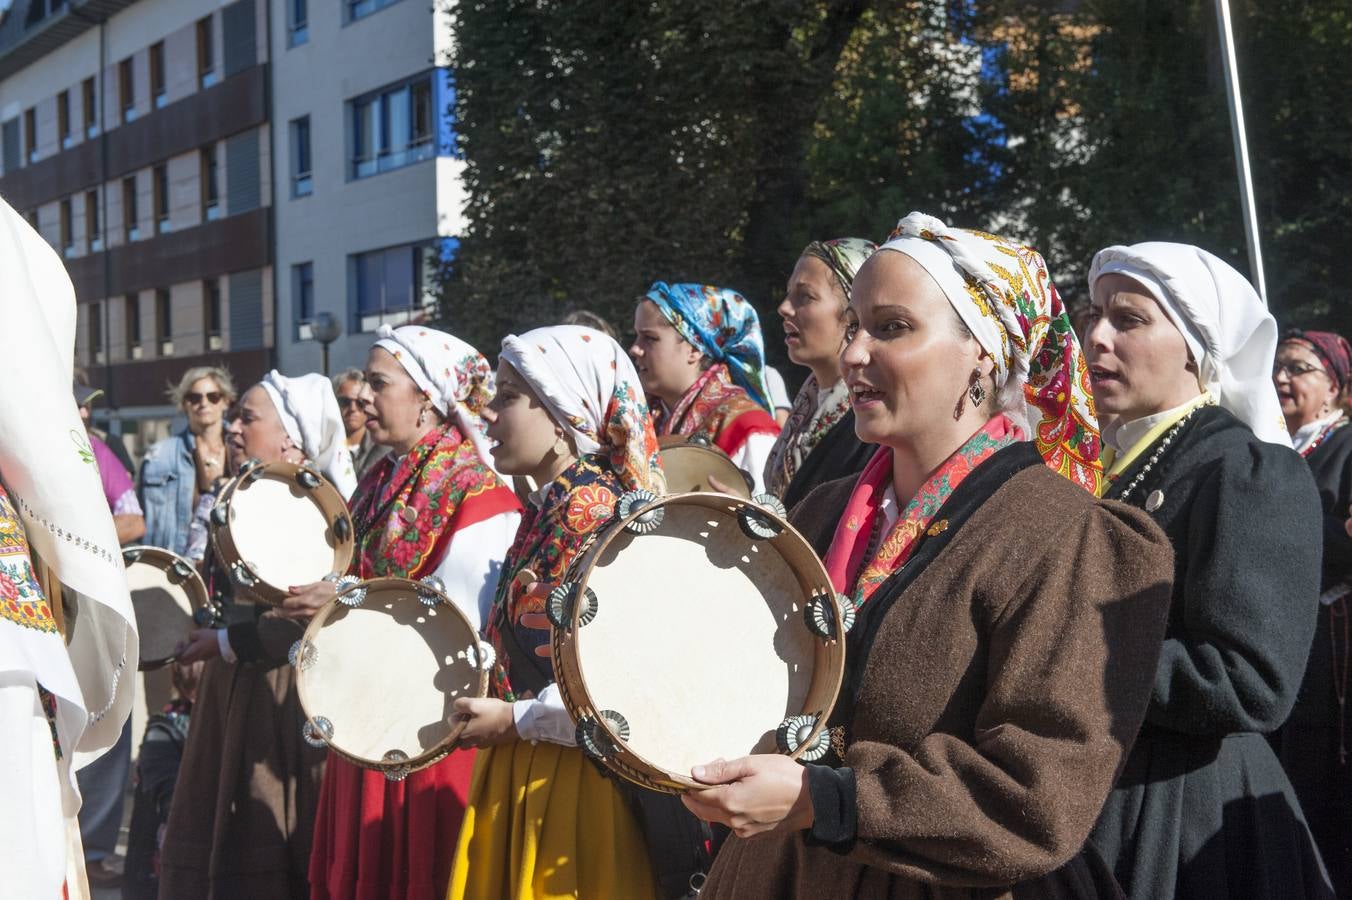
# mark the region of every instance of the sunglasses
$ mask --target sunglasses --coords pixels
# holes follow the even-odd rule
[[[217,404],[222,401],[223,396],[222,392],[212,391],[206,393],[190,392],[184,395],[185,403],[189,405],[198,405],[204,401],[213,405]]]
[[[338,401],[340,408],[346,408],[351,407],[358,408],[363,405],[363,400],[358,397],[339,397]]]

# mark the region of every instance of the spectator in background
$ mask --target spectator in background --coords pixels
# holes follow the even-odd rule
[[[119,543],[125,545],[144,537],[146,530],[145,519],[129,471],[106,442],[89,428],[90,404],[101,395],[103,391],[75,383],[74,393],[81,417],[86,426],[86,434],[92,454],[98,468],[106,500],[113,515]]]
[[[362,371],[355,368],[348,368],[333,378],[333,382],[346,436],[346,445],[351,455],[358,482],[368,470],[388,452],[388,448],[375,443],[367,429],[368,407],[373,395]]]
[[[793,402],[788,392],[783,377],[774,366],[767,365],[765,371],[766,381],[774,417],[777,422],[782,428],[787,421],[792,408]]]
[[[115,853],[123,813],[124,797],[130,769],[130,721],[128,719],[118,740],[106,754],[77,773],[77,780],[83,799],[79,814],[79,824],[90,886],[109,887],[122,882],[123,860]],[[107,444],[89,430],[90,405],[103,391],[75,383],[73,389],[76,402],[87,430],[86,435],[92,457],[99,472],[105,498],[113,516],[118,542],[123,545],[137,541],[145,535],[145,522],[130,474]]]
[[[131,476],[135,476],[136,468],[121,436],[96,427],[92,423],[88,406],[80,405],[81,413],[88,431],[104,442]],[[80,395],[80,388],[92,389],[89,402],[103,394],[102,390],[93,387],[84,368],[76,365],[74,372],[77,402]]]
[[[151,446],[140,468],[140,497],[146,520],[145,543],[185,554],[189,540],[189,531],[198,494],[208,490],[225,471],[226,455],[223,417],[237,396],[230,373],[223,368],[202,366],[189,369],[169,392],[172,400],[187,416],[187,428]]]

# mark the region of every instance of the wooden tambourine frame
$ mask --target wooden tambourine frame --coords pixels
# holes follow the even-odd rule
[[[689,436],[667,435],[659,439],[660,453],[669,495],[685,493],[714,491],[707,479],[712,475],[736,496],[750,500],[752,492],[752,479],[738,467],[727,454],[702,435]]]
[[[364,581],[348,576],[338,580],[339,594],[316,614],[290,652],[300,703],[307,717],[302,734],[309,745],[327,748],[357,766],[382,772],[392,782],[439,761],[455,748],[466,722],[450,720],[449,701],[461,696],[485,697],[495,656],[490,644],[481,640],[469,619],[445,593],[441,581],[433,576],[417,581],[401,578],[380,578]],[[408,698],[408,689],[434,689],[444,699],[442,713],[432,720],[406,727],[387,713]],[[411,741],[398,739],[378,745],[375,733],[406,732],[410,726],[439,733],[435,740],[418,739],[419,751]],[[355,620],[336,647],[324,639],[326,628],[350,617]],[[381,747],[379,754],[355,752],[349,723],[364,719],[358,742]],[[424,629],[435,627],[455,638],[436,648],[427,642]],[[382,695],[375,703],[363,703],[354,696],[360,690]],[[395,630],[376,630],[374,616],[385,616]],[[340,682],[322,691],[315,685],[326,678]],[[349,694],[348,705],[334,702],[334,694]],[[397,638],[381,646],[381,633]],[[377,684],[384,679],[392,682],[385,691]],[[461,679],[465,681],[458,692],[452,682]]]
[[[622,496],[615,519],[572,566],[566,580],[551,593],[547,607],[552,623],[551,656],[562,699],[577,725],[577,743],[590,756],[623,777],[652,790],[677,793],[702,786],[689,777],[687,763],[707,763],[716,757],[778,751],[810,762],[830,749],[826,724],[844,679],[846,633],[854,620],[854,603],[836,594],[823,565],[806,540],[786,522],[776,499],[763,494],[754,502],[727,495],[703,492],[657,497],[643,490]],[[617,693],[638,696],[646,690],[636,687],[664,658],[673,659],[688,651],[688,664],[716,686],[738,675],[770,675],[771,684],[731,685],[717,697],[690,696],[693,689],[642,698],[629,712],[601,707],[607,684],[624,684]],[[703,702],[712,728],[726,727],[738,735],[716,735],[740,744],[725,748],[694,746],[671,752],[672,742],[660,736],[672,729],[703,726],[697,710]],[[603,571],[622,554],[641,552],[646,540],[660,554],[642,581],[620,589]],[[614,623],[647,621],[646,631],[628,647],[600,626],[609,606],[642,603],[642,614],[617,617]],[[711,573],[705,583],[719,585],[718,569],[740,569],[722,580],[729,584],[750,582],[759,592],[738,598],[699,596],[701,570]],[[640,747],[662,747],[665,760],[684,755],[683,771],[666,768]],[[743,653],[720,668],[709,663],[720,658],[717,645],[735,646]],[[778,655],[760,668],[743,664],[752,651]],[[587,666],[599,667],[609,675],[604,684],[589,682]],[[686,712],[664,721],[663,703]],[[771,632],[768,646],[738,644],[764,637]],[[605,649],[585,649],[590,633]],[[811,674],[798,675],[796,667],[811,662]],[[646,741],[637,733],[641,719],[649,729]],[[683,539],[693,526],[703,541]],[[754,721],[745,718],[751,705],[760,709]],[[737,616],[725,613],[741,602]]]
[[[187,640],[194,626],[205,627],[209,620],[199,617],[209,609],[209,593],[203,580],[189,560],[165,549],[149,546],[131,546],[123,549],[122,554],[127,570],[132,607],[137,619],[141,656],[137,667],[142,671],[153,671],[173,662],[176,656],[172,650],[168,653],[147,658],[147,652],[154,652],[145,639],[153,630],[148,620],[141,617],[152,612],[146,592],[154,591],[162,592],[167,599],[176,593],[189,604],[186,610],[176,600],[172,607],[174,612],[187,614],[187,627],[180,638]],[[146,579],[135,577],[132,570],[145,567],[153,568],[158,574]]]
[[[355,552],[354,526],[346,504],[340,492],[308,463],[299,465],[284,462],[264,464],[251,460],[244,464],[239,475],[226,484],[210,514],[211,536],[221,563],[236,588],[244,591],[252,599],[273,605],[281,604],[287,597],[290,584],[276,584],[268,582],[255,563],[245,556],[246,551],[242,546],[257,538],[238,533],[233,506],[237,499],[263,482],[282,483],[289,487],[294,498],[312,503],[325,523],[324,538],[332,550],[331,565],[326,569],[305,574],[303,580],[295,580],[292,584],[308,583],[348,571]],[[278,542],[286,541],[286,535],[277,535]]]

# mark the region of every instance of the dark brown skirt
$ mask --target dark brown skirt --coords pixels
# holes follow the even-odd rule
[[[160,899],[231,900],[304,900],[309,894],[306,876],[325,752],[310,747],[301,739],[302,714],[290,665],[257,663],[227,663],[219,659],[208,662],[201,682],[166,829],[161,856]]]

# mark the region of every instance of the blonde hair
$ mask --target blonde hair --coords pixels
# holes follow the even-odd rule
[[[214,381],[223,395],[226,403],[231,405],[238,397],[231,374],[225,368],[218,366],[198,366],[187,369],[176,386],[171,384],[166,393],[175,406],[182,406],[186,395],[197,381],[208,378]]]
[[[366,384],[366,378],[364,372],[354,367],[349,367],[331,378],[335,394],[344,385],[350,382],[356,382],[360,384]]]

